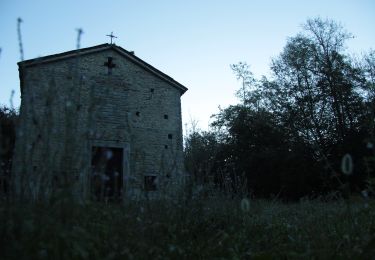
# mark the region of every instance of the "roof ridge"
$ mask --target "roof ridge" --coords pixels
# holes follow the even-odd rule
[[[27,60],[18,62],[19,67],[23,67],[34,66],[39,64],[68,58],[76,56],[80,54],[88,54],[90,53],[108,49],[112,49],[116,51],[121,55],[126,57],[141,66],[145,69],[168,82],[181,90],[183,94],[188,89],[180,83],[175,80],[171,77],[154,67],[135,55],[134,53],[127,50],[118,45],[105,43],[106,44],[102,44],[84,48],[68,51],[56,54],[49,55]]]
[[[21,61],[16,64],[24,64],[28,63],[37,62],[48,59],[57,57],[64,56],[71,54],[83,52],[93,49],[97,49],[99,47],[108,47],[112,44],[104,43],[106,44],[101,44],[89,47],[72,50],[58,53],[56,54],[52,54],[35,58],[22,61]],[[112,45],[114,45],[113,43]]]

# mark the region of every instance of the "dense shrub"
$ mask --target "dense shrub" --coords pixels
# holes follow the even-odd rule
[[[13,156],[15,140],[15,131],[17,118],[17,114],[15,110],[14,110],[4,106],[0,108],[0,194],[8,193],[9,189],[9,183],[12,164],[12,160]]]

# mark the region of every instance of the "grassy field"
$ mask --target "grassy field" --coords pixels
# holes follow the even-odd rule
[[[333,202],[312,201],[306,200],[298,203],[286,204],[274,201],[230,199],[220,196],[199,200],[160,200],[137,202],[129,202],[126,206],[98,204],[74,205],[67,199],[60,199],[48,204],[30,205],[2,203],[0,209],[0,259],[249,259],[272,259],[276,258],[291,259],[311,258],[324,259],[375,259],[375,202],[358,199],[355,203],[341,200]]]

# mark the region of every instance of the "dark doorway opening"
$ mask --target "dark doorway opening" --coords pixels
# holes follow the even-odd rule
[[[91,166],[92,170],[91,187],[91,192],[93,196],[96,201],[122,201],[123,185],[123,148],[104,147],[94,146],[92,149]]]

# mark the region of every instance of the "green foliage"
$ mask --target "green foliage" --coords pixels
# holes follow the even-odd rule
[[[184,152],[185,156],[185,167],[188,172],[192,175],[194,183],[199,184],[208,183],[211,176],[212,170],[216,159],[216,155],[218,151],[218,142],[215,133],[193,131],[186,137],[185,142],[185,148]]]
[[[311,159],[313,155],[312,150],[299,139],[290,139],[286,132],[281,128],[277,121],[275,115],[264,109],[260,109],[255,111],[246,106],[240,105],[229,107],[216,116],[216,120],[213,124],[214,127],[226,129],[225,139],[222,140],[221,146],[221,150],[217,157],[217,161],[215,167],[216,172],[220,169],[230,175],[230,179],[237,179],[232,176],[240,176],[244,178],[247,183],[247,188],[257,196],[265,197],[278,194],[284,197],[293,198],[300,197],[309,194],[313,189],[317,189],[319,179],[318,164]]]
[[[366,139],[374,140],[374,113],[375,109],[374,92],[374,51],[367,53],[361,61],[357,62],[346,53],[346,41],[353,37],[339,24],[334,21],[317,18],[307,20],[301,32],[288,40],[281,54],[272,60],[271,69],[272,77],[256,80],[245,62],[230,65],[237,79],[243,82],[237,94],[240,98],[240,104],[229,106],[213,116],[212,131],[204,136],[211,135],[216,140],[214,157],[210,156],[211,171],[208,175],[215,176],[215,185],[228,186],[225,182],[239,182],[246,183],[248,191],[257,196],[266,197],[277,194],[284,198],[295,199],[308,195],[313,196],[346,187],[343,193],[358,192],[369,187],[365,181],[374,177],[374,169],[366,164],[374,157],[374,148],[366,149]],[[350,174],[345,175],[341,170],[341,160],[346,155],[350,156],[352,164]],[[204,145],[204,140],[196,139],[195,147]],[[200,164],[204,164],[206,158],[202,155]],[[190,151],[189,157],[194,157]],[[210,148],[206,148],[208,155]]]
[[[264,80],[260,87],[264,94],[262,98],[267,100],[267,109],[275,114],[284,130],[291,138],[300,138],[300,142],[313,149],[314,153],[310,160],[323,162],[324,167],[320,170],[325,173],[324,183],[333,188],[331,176],[337,176],[341,174],[340,167],[342,157],[346,154],[350,154],[354,159],[354,167],[353,176],[349,177],[352,189],[356,190],[364,188],[365,169],[364,162],[366,151],[365,139],[373,135],[373,119],[370,115],[375,110],[367,104],[372,98],[368,87],[371,82],[371,73],[372,63],[371,52],[363,62],[363,68],[358,67],[350,57],[345,53],[346,41],[352,37],[342,26],[332,20],[323,20],[318,18],[308,20],[304,26],[304,31],[296,36],[289,39],[282,53],[273,61],[271,69],[274,75],[272,81]],[[348,181],[340,176],[341,181]]]
[[[374,201],[360,201],[350,204],[343,201],[329,202],[303,200],[294,204],[284,204],[274,201],[249,200],[245,211],[242,205],[243,201],[216,194],[214,197],[196,201],[160,200],[137,202],[131,201],[124,205],[114,205],[94,204],[78,205],[61,198],[53,203],[45,204],[0,204],[0,248],[2,259],[174,259],[178,258],[189,259],[202,259],[285,258],[316,258],[367,259],[374,255],[375,207]]]

